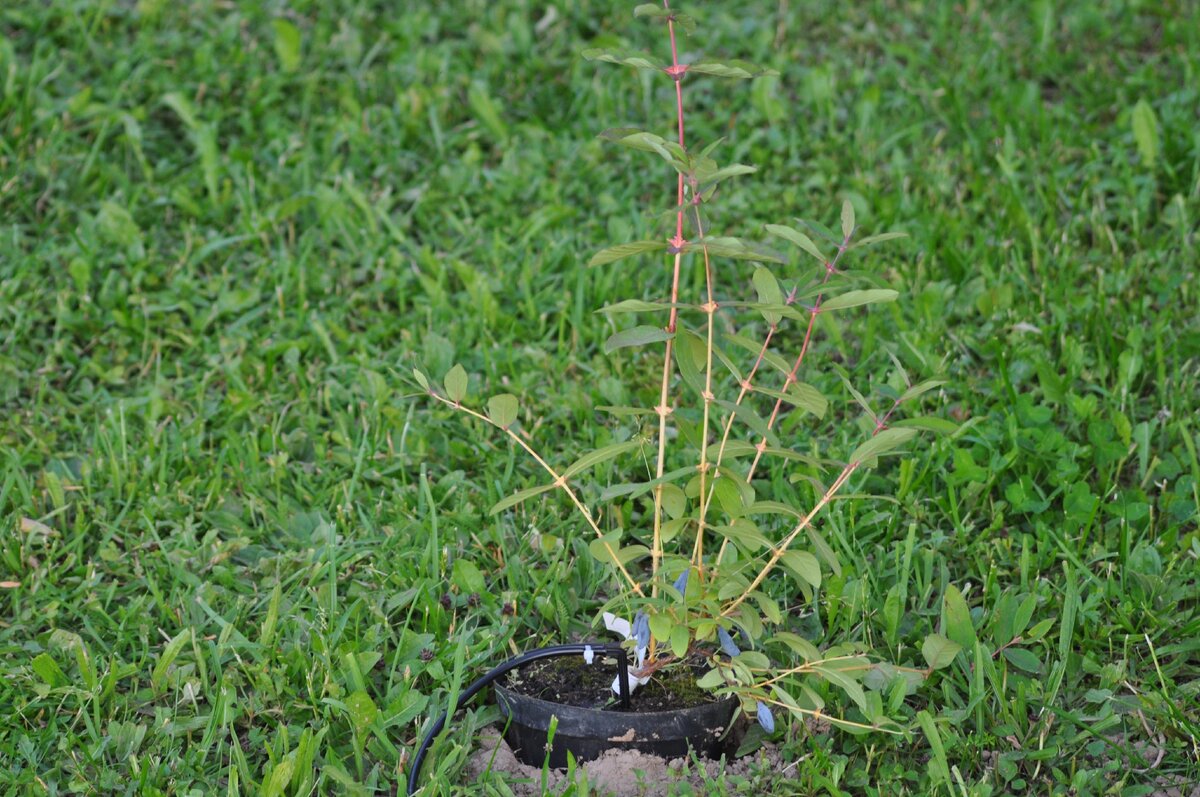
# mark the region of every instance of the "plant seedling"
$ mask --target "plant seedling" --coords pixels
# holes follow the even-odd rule
[[[710,668],[697,684],[717,694],[736,694],[745,713],[773,733],[776,709],[800,716],[819,716],[849,731],[895,730],[887,711],[931,670],[949,665],[958,647],[947,638],[932,634],[924,646],[927,668],[904,668],[873,661],[859,645],[835,645],[822,651],[789,627],[789,608],[780,602],[798,593],[815,601],[825,570],[840,571],[839,562],[817,526],[823,514],[859,475],[900,450],[921,430],[945,430],[946,421],[919,417],[895,420],[899,410],[944,383],[936,379],[913,384],[895,360],[902,386],[889,392],[882,412],[831,363],[860,411],[865,434],[848,454],[837,454],[837,425],[821,436],[830,401],[809,378],[819,321],[826,330],[864,306],[896,301],[897,291],[880,286],[878,278],[846,268],[846,260],[901,233],[861,235],[853,203],[842,202],[839,233],[815,221],[764,226],[782,253],[753,240],[715,235],[709,221],[719,191],[729,182],[757,171],[745,163],[719,164],[720,140],[698,146],[686,137],[685,95],[706,78],[745,80],[776,74],[744,61],[680,60],[678,35],[696,31],[695,20],[664,3],[639,5],[634,13],[665,28],[671,60],[628,50],[587,50],[584,58],[650,71],[673,84],[675,128],[671,137],[632,128],[608,129],[599,135],[611,144],[647,153],[676,175],[669,228],[656,237],[608,246],[590,258],[589,269],[661,262],[670,276],[667,295],[625,299],[601,309],[614,322],[632,314],[646,321],[616,330],[604,346],[609,354],[632,348],[662,347],[661,361],[646,355],[639,361],[656,370],[658,387],[653,406],[604,408],[620,422],[634,424],[622,441],[588,452],[563,469],[552,464],[520,429],[519,399],[509,394],[493,395],[483,411],[466,405],[468,374],[456,365],[438,386],[419,370],[414,376],[428,396],[503,432],[547,473],[547,482],[512,494],[492,507],[498,513],[556,488],[567,496],[591,536],[590,553],[611,567],[620,590],[605,606],[635,620],[625,633],[644,658],[633,674],[643,680],[659,670],[707,656]],[[581,486],[595,465],[622,458],[649,462],[644,480],[600,488],[601,502],[635,502],[638,527],[624,528],[615,513],[604,514]],[[828,715],[812,678],[844,691],[856,711],[854,718]],[[800,487],[775,500],[763,491],[787,472]],[[684,296],[690,268],[697,269],[702,295]],[[786,355],[788,325],[796,325],[799,350]]]

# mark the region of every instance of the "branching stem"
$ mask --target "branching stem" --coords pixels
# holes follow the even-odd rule
[[[510,427],[502,426],[484,414],[464,406],[431,390],[428,395],[444,404],[499,429],[525,451],[552,477],[554,485],[563,490],[597,536],[603,540],[604,535],[591,513],[565,479],[519,435]],[[605,548],[622,575],[636,594],[642,595],[643,591],[617,557],[616,553],[608,543],[604,542]]]

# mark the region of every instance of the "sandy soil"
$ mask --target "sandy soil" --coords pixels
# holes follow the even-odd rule
[[[635,752],[611,750],[597,760],[586,763],[582,768],[592,792],[599,795],[651,797],[665,797],[675,792],[673,787],[686,783],[694,787],[700,794],[706,793],[704,775],[714,779],[722,770],[720,761],[705,761],[705,773],[700,773],[694,763],[679,759],[668,761],[662,758]],[[517,797],[541,797],[542,770],[521,764],[498,734],[489,733],[482,738],[480,748],[471,756],[467,770],[471,778],[478,779],[486,772],[501,773]],[[725,775],[749,776],[755,771],[767,767],[778,772],[781,763],[775,746],[765,745],[753,755],[725,763]],[[568,785],[565,772],[550,770],[547,785],[548,793],[558,793]]]

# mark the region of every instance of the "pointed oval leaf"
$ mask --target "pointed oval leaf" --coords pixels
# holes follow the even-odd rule
[[[891,240],[908,237],[906,232],[889,232],[865,237],[853,243],[849,248],[853,249],[867,246]]]
[[[594,312],[608,314],[651,312],[670,309],[672,305],[668,303],[641,301],[643,300],[626,300],[601,308]]]
[[[665,64],[658,59],[646,53],[629,50],[609,50],[594,48],[587,48],[582,53],[583,57],[590,61],[599,61],[627,65],[642,69],[660,70],[665,69]]]
[[[507,428],[516,420],[519,406],[516,396],[509,394],[499,394],[490,398],[488,402],[488,414],[491,420],[500,427]]]
[[[760,267],[755,269],[752,279],[760,303],[771,305],[782,305],[784,301],[782,291],[775,276],[766,267]],[[782,319],[782,312],[762,310],[765,321],[774,326]]]
[[[899,398],[899,402],[903,403],[918,397],[929,391],[946,384],[946,380],[936,379],[924,381],[907,389]]]
[[[959,644],[940,634],[933,633],[927,636],[922,646],[922,654],[928,666],[935,670],[949,666],[962,648]]]
[[[532,497],[553,489],[556,485],[551,483],[521,490],[503,499],[492,506],[489,512],[491,514],[497,514],[502,511],[518,504]]]
[[[1036,654],[1027,649],[1014,647],[1004,648],[1003,654],[1006,660],[1015,666],[1022,670],[1036,675],[1041,669],[1041,663]]]
[[[605,352],[610,353],[621,348],[636,346],[665,341],[670,339],[674,336],[662,328],[642,325],[616,333],[605,342]]]
[[[861,464],[865,462],[895,449],[914,437],[917,433],[915,429],[905,428],[890,428],[882,431],[860,445],[851,456],[850,460]]]
[[[944,629],[948,638],[969,651],[974,649],[977,637],[970,614],[969,608],[961,592],[954,584],[947,586],[943,601],[943,611]]]
[[[810,238],[803,233],[790,227],[783,225],[767,224],[765,228],[767,232],[790,242],[794,244],[810,255],[823,263],[827,262],[825,257]]]
[[[683,247],[683,252],[699,252],[706,251],[710,257],[721,257],[738,260],[746,260],[779,263],[783,262],[779,256],[757,244],[747,240],[734,237],[722,236],[724,237],[709,237],[689,242]]]
[[[642,445],[637,439],[608,445],[596,450],[586,453],[577,460],[560,475],[565,479],[575,475],[595,465],[612,459],[624,453],[638,449]]]
[[[455,364],[445,376],[443,380],[444,387],[448,398],[455,403],[461,403],[462,399],[466,396],[469,381],[468,376],[461,364]]]
[[[855,228],[855,211],[851,202],[847,199],[843,201],[841,212],[841,227],[844,239],[850,239]]]
[[[921,416],[897,421],[891,424],[896,427],[909,428],[945,435],[952,435],[958,431],[960,427],[952,421],[934,416]]]
[[[595,254],[589,261],[587,265],[591,267],[608,264],[635,255],[656,251],[662,251],[668,249],[668,244],[663,241],[644,240],[626,243],[605,249]]]
[[[688,72],[693,72],[727,78],[738,79],[748,79],[756,77],[779,75],[774,69],[760,67],[748,62],[740,60],[719,61],[705,58],[688,65]]]
[[[890,289],[869,289],[851,291],[824,301],[821,305],[821,311],[831,311],[869,304],[895,301],[898,296],[898,292]]]
[[[814,555],[806,551],[799,551],[789,550],[782,555],[781,560],[784,566],[790,570],[802,580],[814,588],[819,588],[821,583],[821,573],[819,563]]]

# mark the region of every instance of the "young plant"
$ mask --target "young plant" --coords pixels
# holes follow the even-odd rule
[[[593,255],[587,266],[603,267],[656,255],[664,258],[670,277],[668,295],[624,300],[601,309],[611,319],[630,314],[658,320],[619,329],[605,343],[608,353],[632,347],[663,346],[654,406],[603,408],[621,422],[637,424],[625,440],[587,453],[566,468],[553,467],[518,427],[518,399],[506,393],[490,397],[484,412],[466,406],[468,375],[457,365],[445,377],[440,391],[420,370],[414,374],[423,389],[436,400],[502,431],[546,472],[548,481],[510,495],[492,508],[497,513],[555,488],[564,492],[588,528],[591,555],[611,566],[621,589],[605,606],[635,620],[631,623],[605,611],[606,625],[634,639],[639,661],[634,674],[641,682],[663,667],[707,658],[709,669],[698,684],[719,694],[731,694],[770,732],[776,708],[801,716],[823,716],[832,724],[854,731],[893,729],[888,717],[926,672],[949,664],[958,646],[937,634],[925,641],[926,668],[901,668],[868,660],[860,645],[837,645],[823,651],[788,628],[788,609],[779,602],[799,592],[813,602],[822,583],[822,567],[840,573],[840,563],[816,526],[821,514],[857,476],[908,442],[919,430],[943,427],[938,419],[893,420],[900,407],[943,384],[936,379],[912,385],[894,357],[903,388],[891,391],[881,413],[837,371],[866,418],[866,438],[845,458],[819,453],[818,438],[801,436],[806,423],[824,419],[829,402],[817,387],[799,378],[810,362],[819,317],[827,325],[852,308],[896,300],[897,291],[879,287],[875,277],[846,269],[844,261],[864,248],[900,236],[892,233],[860,237],[853,204],[842,203],[839,235],[811,220],[798,227],[768,223],[766,232],[786,247],[786,256],[746,239],[713,235],[707,221],[719,187],[756,169],[740,162],[721,166],[714,157],[722,141],[696,146],[686,138],[684,91],[697,76],[746,80],[775,73],[741,61],[680,60],[677,35],[695,31],[695,21],[664,3],[638,6],[634,14],[663,24],[670,47],[670,62],[636,51],[587,50],[585,58],[652,71],[673,83],[675,128],[671,137],[626,127],[600,133],[606,141],[654,155],[676,174],[670,229],[658,238],[616,244]],[[640,502],[642,526],[623,528],[617,511],[606,515],[592,508],[594,491],[577,488],[595,465],[622,457],[652,463],[643,481],[602,487],[599,502]],[[829,716],[813,679],[844,691],[856,710],[854,717]],[[759,495],[786,470],[801,487],[777,501]],[[702,270],[703,295],[681,297],[689,267]],[[797,324],[798,350],[788,358],[779,348],[787,324]],[[753,289],[752,297],[725,294],[726,281]],[[798,507],[796,492],[810,499]]]

